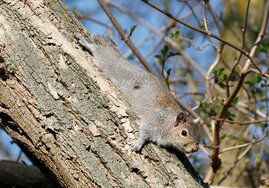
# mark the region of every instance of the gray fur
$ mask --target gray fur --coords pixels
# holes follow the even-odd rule
[[[141,68],[130,64],[119,52],[111,41],[100,38],[97,39],[97,44],[89,44],[79,37],[79,43],[84,47],[91,52],[95,60],[95,62],[109,79],[116,85],[139,118],[138,123],[140,125],[139,132],[139,138],[133,143],[132,150],[137,152],[141,151],[146,142],[153,142],[164,147],[173,147],[185,152],[192,152],[198,150],[199,139],[198,126],[195,124],[190,116],[183,113],[178,107],[172,96],[170,95],[168,90],[164,88],[160,81],[155,77]],[[184,121],[177,122],[177,118],[180,113],[184,116]],[[184,137],[180,134],[183,129],[187,131],[188,135]]]

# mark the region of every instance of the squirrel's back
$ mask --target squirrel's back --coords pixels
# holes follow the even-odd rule
[[[105,74],[119,89],[123,94],[126,99],[134,109],[135,112],[139,114],[143,113],[144,110],[150,110],[150,108],[154,108],[158,107],[165,108],[169,108],[172,110],[178,111],[178,108],[174,100],[168,91],[156,77],[151,74],[147,72],[142,68],[138,66],[130,64],[118,51],[117,49],[111,47],[107,47],[102,45],[96,45],[94,53],[95,60],[98,66],[103,70]]]

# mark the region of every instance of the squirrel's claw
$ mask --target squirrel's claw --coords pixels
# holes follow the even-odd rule
[[[134,140],[131,145],[131,150],[134,152],[138,152],[136,153],[141,152],[142,149],[145,143],[143,140],[139,139],[135,140]]]

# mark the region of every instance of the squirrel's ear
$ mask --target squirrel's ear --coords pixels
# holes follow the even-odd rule
[[[177,116],[176,123],[175,121],[175,126],[178,126],[178,123],[184,123],[186,120],[186,114],[184,112],[180,112]]]

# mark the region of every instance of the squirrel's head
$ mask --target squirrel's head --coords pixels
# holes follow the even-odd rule
[[[183,112],[180,112],[177,116],[174,124],[172,128],[172,132],[171,143],[173,146],[185,152],[185,153],[189,153],[198,151],[199,147],[199,132],[198,123],[199,119],[195,120],[194,120],[188,115]]]

